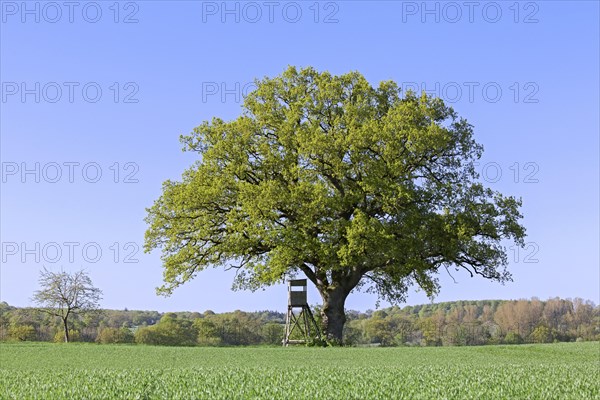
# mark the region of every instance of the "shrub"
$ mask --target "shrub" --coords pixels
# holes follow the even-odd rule
[[[530,337],[533,342],[538,343],[551,343],[553,340],[553,336],[551,330],[547,327],[543,325],[538,325],[531,334]]]
[[[194,346],[197,342],[197,331],[192,325],[191,321],[179,319],[167,314],[155,325],[138,329],[135,335],[135,342],[141,344],[179,346]]]
[[[203,346],[219,346],[223,343],[220,337],[205,337],[199,336],[197,340],[198,345]]]
[[[507,333],[504,339],[504,343],[509,344],[520,344],[524,342],[522,337],[518,334],[514,332],[511,332]]]
[[[115,328],[106,327],[101,330],[96,340],[98,343],[107,344],[116,343],[114,344],[123,343],[134,343],[134,336],[128,328],[124,327],[119,329]]]
[[[69,332],[69,342],[77,342],[81,340],[80,332],[77,330],[70,329]],[[53,342],[58,343],[63,343],[65,338],[64,337],[64,330],[60,330],[56,332]]]
[[[137,330],[134,335],[134,339],[135,343],[142,344],[155,345],[159,344],[158,336],[156,332],[155,326],[148,327],[142,327]]]
[[[35,329],[32,325],[18,325],[16,326],[11,326],[8,333],[10,338],[14,340],[25,341],[34,341],[37,339],[37,335]]]

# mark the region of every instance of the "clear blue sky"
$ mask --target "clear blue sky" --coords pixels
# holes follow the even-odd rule
[[[104,308],[214,311],[284,309],[287,300],[283,284],[260,292],[230,292],[232,272],[208,270],[167,298],[155,296],[154,288],[161,284],[162,270],[158,252],[147,255],[142,252],[145,209],[159,196],[163,180],[176,179],[196,158],[180,151],[179,137],[211,117],[234,118],[240,113],[240,97],[255,77],[278,75],[289,65],[311,66],[337,74],[357,69],[374,84],[391,78],[406,88],[423,88],[451,102],[475,126],[476,138],[486,149],[480,168],[493,188],[522,198],[529,245],[517,255],[509,249],[514,282],[504,286],[458,273],[453,278],[441,273],[442,291],[436,300],[580,297],[599,302],[599,7],[597,1],[497,2],[427,2],[359,1],[319,2],[228,2],[225,10],[222,2],[168,1],[103,2],[51,3],[1,1],[1,152],[2,164],[1,223],[2,257],[0,299],[16,306],[28,306],[41,268],[87,269],[96,285],[104,291]],[[350,296],[346,307],[361,310],[375,307],[375,297],[357,293]],[[422,292],[410,292],[409,305],[428,301]],[[309,292],[311,303],[319,300],[315,291]]]

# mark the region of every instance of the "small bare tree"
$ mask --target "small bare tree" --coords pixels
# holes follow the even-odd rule
[[[88,274],[83,270],[71,273],[63,271],[57,272],[52,272],[45,268],[40,274],[39,282],[42,289],[35,292],[32,300],[39,306],[39,310],[54,316],[60,317],[63,325],[65,342],[69,342],[69,336],[68,321],[71,316],[81,315],[100,311],[99,306],[99,302],[102,298],[102,294],[101,290],[93,286],[92,282]]]

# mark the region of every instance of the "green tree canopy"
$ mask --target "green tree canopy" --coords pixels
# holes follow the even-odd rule
[[[440,289],[436,276],[440,269],[457,268],[501,283],[510,279],[503,239],[509,239],[522,246],[525,232],[519,222],[521,201],[482,186],[474,167],[483,149],[473,138],[473,127],[440,99],[408,92],[402,96],[397,84],[389,80],[374,88],[358,71],[336,76],[310,68],[289,68],[279,76],[256,81],[257,88],[245,98],[242,116],[227,122],[217,118],[203,123],[181,139],[185,151],[198,152],[200,160],[183,173],[182,181],[165,181],[161,197],[148,209],[145,251],[161,248],[164,267],[164,284],[158,291],[166,295],[207,267],[238,268],[234,287],[256,289],[302,273],[316,286],[323,299],[323,327],[330,339],[340,340],[345,319],[344,302],[350,291],[360,288],[378,293],[383,300],[402,302],[410,286],[416,284],[431,296]]]

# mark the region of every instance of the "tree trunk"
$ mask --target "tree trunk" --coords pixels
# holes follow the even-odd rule
[[[343,344],[343,328],[346,321],[345,311],[344,307],[346,298],[348,294],[342,287],[336,287],[335,289],[326,291],[321,293],[323,300],[323,305],[321,313],[322,319],[322,329],[327,340],[336,344]]]
[[[69,341],[69,334],[68,329],[67,318],[63,318],[64,333],[64,337],[65,343],[68,343]]]

